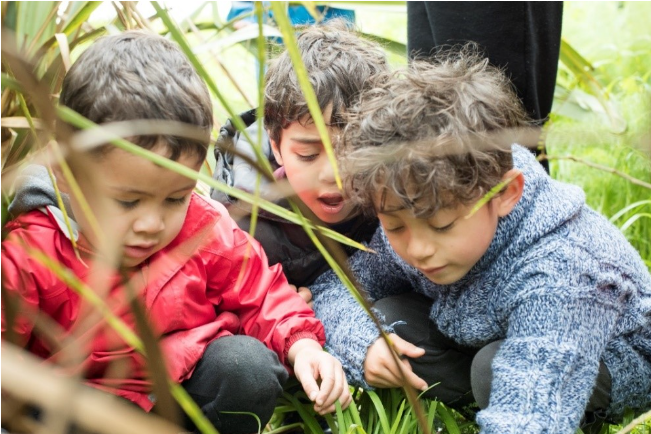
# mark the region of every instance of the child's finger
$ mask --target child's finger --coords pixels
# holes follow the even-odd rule
[[[347,384],[344,373],[342,369],[335,369],[335,381],[332,390],[328,396],[323,403],[322,407],[327,407],[334,404],[337,400],[342,398],[344,391],[348,389]]]
[[[425,350],[405,340],[394,334],[393,333],[391,337],[395,349],[399,355],[408,357],[413,358],[417,358],[422,356],[425,354]]]
[[[407,360],[402,360],[402,364],[401,369],[405,379],[407,383],[418,390],[424,391],[428,387],[427,382],[415,374],[412,369],[411,366]]]
[[[343,391],[339,398],[339,400],[341,404],[342,409],[346,409],[348,407],[352,400],[352,394],[350,393],[350,389],[347,382],[345,382]],[[345,380],[345,375],[344,377],[344,382]]]
[[[315,404],[314,409],[318,414],[323,415],[331,413],[334,413],[336,409],[335,405],[333,404],[327,407],[320,407]]]
[[[322,408],[326,408],[334,404],[343,392],[343,388],[341,383],[341,379],[337,374],[335,376],[332,389],[329,394],[325,396],[323,401],[320,407]]]
[[[312,300],[312,294],[308,287],[301,287],[296,290],[301,297],[306,303],[310,303]]]
[[[320,407],[324,406],[326,402],[331,394],[334,388],[336,383],[334,370],[331,364],[327,363],[321,363],[320,366],[320,374],[321,380],[320,389],[315,402]]]
[[[384,366],[377,372],[368,376],[367,381],[371,386],[383,388],[394,387],[399,387],[402,383],[400,374],[399,370],[396,365],[392,363],[392,364]]]
[[[295,375],[297,379],[301,382],[303,389],[308,397],[311,401],[315,401],[319,393],[319,387],[316,381],[311,372],[311,369],[308,367],[304,369],[298,369],[295,365]]]

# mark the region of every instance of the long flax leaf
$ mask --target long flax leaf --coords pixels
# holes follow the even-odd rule
[[[379,331],[381,336],[387,343],[390,349],[394,348],[391,340],[388,335],[384,332],[378,319],[372,312],[368,303],[360,293],[339,264],[316,236],[313,231],[306,223],[307,221],[295,204],[290,202],[291,206],[299,217],[303,220],[302,224],[307,234],[338,277],[358,303],[360,304],[369,316],[375,323]],[[408,386],[404,388],[405,393],[409,402],[412,406],[423,430],[429,434],[429,429],[425,424],[425,418],[421,407],[415,394]],[[400,361],[394,349],[391,353],[396,363],[400,366]]]
[[[429,408],[427,414],[427,422],[428,426],[433,426],[434,421],[437,411],[438,401],[434,400],[430,402]]]
[[[233,124],[250,143],[254,143],[246,130],[246,127],[240,117],[230,106],[228,102],[219,90],[211,76],[196,56],[191,48],[184,35],[175,24],[167,12],[156,2],[151,2],[157,13],[166,26],[173,38],[178,44],[213,93],[219,100],[222,105],[230,115]],[[257,158],[262,167],[271,175],[271,166],[259,148],[253,147]]]
[[[344,429],[346,427],[351,425],[349,418],[345,417],[344,413],[342,410],[341,404],[339,400],[338,399],[335,403],[335,413],[337,417],[338,426],[340,429]],[[351,403],[352,406],[355,403]]]
[[[297,397],[286,392],[283,394],[284,398],[294,405],[294,407],[307,427],[314,433],[318,433],[322,431],[318,422],[314,416],[312,411],[306,409],[306,406],[312,404],[304,404],[299,401]]]
[[[68,269],[63,266],[55,260],[47,256],[41,251],[34,249],[30,249],[28,253],[35,259],[40,262],[57,276],[61,281],[91,304],[95,308],[100,312],[107,323],[126,343],[140,353],[147,357],[144,345],[138,336],[118,317],[108,308],[103,300],[90,288],[82,282]],[[210,434],[220,434],[205,417],[198,406],[181,386],[170,381],[168,384],[172,395],[191,418],[196,425],[205,433]]]
[[[80,8],[68,22],[63,30],[63,33],[69,36],[74,32],[78,30],[83,24],[87,22],[89,17],[103,2],[99,1],[89,1],[81,8]]]
[[[80,255],[75,237],[71,235],[74,233],[72,227],[71,222],[65,207],[61,193],[52,170],[48,164],[47,169],[48,175],[52,184],[54,188],[58,208],[62,211],[62,214],[64,219],[64,223],[69,234],[71,234],[70,239],[75,255],[77,259],[82,260]]]
[[[28,249],[28,254],[42,264],[71,289],[77,293],[87,301],[102,314],[108,325],[111,326],[128,345],[140,352],[144,354],[144,347],[141,341],[135,333],[118,317],[108,308],[103,299],[98,296],[94,291],[80,280],[68,269],[54,259],[47,256],[41,251],[37,249]]]
[[[460,430],[456,421],[449,410],[443,405],[437,405],[437,411],[441,417],[449,433],[450,434],[461,434]]]
[[[320,135],[325,150],[331,165],[332,165],[337,186],[342,190],[342,184],[336,159],[327,128],[313,88],[311,84],[304,64],[298,49],[296,38],[294,34],[294,30],[284,9],[285,2],[271,2],[271,8],[274,13],[274,17],[283,36],[284,44],[291,59],[295,73],[302,90],[312,119]]]
[[[612,132],[620,134],[625,132],[627,128],[627,123],[608,100],[607,96],[602,85],[592,73],[595,67],[589,62],[562,37],[561,42],[559,60],[578,78],[580,82],[584,83],[597,98],[604,109],[609,119]]]
[[[362,250],[369,251],[365,246],[346,237],[331,229],[308,222],[294,213],[272,202],[259,198],[249,193],[222,183],[205,174],[193,170],[177,162],[145,149],[119,137],[114,133],[108,133],[105,125],[101,127],[70,109],[64,106],[58,106],[57,111],[61,119],[79,128],[87,130],[94,127],[93,134],[99,142],[109,142],[120,148],[149,160],[163,167],[192,179],[201,181],[212,187],[238,199],[251,203],[257,201],[261,208],[289,221],[298,224],[307,224],[311,228],[318,230],[326,236],[343,244]]]
[[[620,229],[623,232],[627,231],[627,229],[637,221],[642,218],[646,218],[651,219],[651,213],[639,213],[634,215],[623,223]]]
[[[390,434],[396,434],[402,418],[405,407],[406,400],[402,400],[397,413],[395,416],[394,422],[391,428]]]
[[[384,405],[379,397],[376,392],[372,391],[367,391],[367,394],[371,400],[375,408],[384,434],[389,434],[391,429],[386,413]]]
[[[621,217],[625,214],[632,210],[636,208],[641,208],[646,205],[651,205],[651,200],[640,200],[642,201],[637,201],[626,206],[616,213],[609,219],[611,223],[614,223]]]
[[[31,53],[33,52],[46,30],[53,31],[55,27],[55,23],[53,19],[57,13],[58,5],[52,1],[51,8],[46,18],[43,20],[42,25],[36,32],[33,36],[33,38],[30,44],[26,50],[26,52]],[[33,19],[35,18],[31,17]]]
[[[354,424],[355,424],[359,426],[363,426],[358,409],[357,408],[357,403],[353,398],[353,400],[347,409],[348,412],[350,412]]]
[[[88,221],[91,231],[93,232],[100,244],[103,244],[105,235],[98,222],[96,217],[82,191],[60,149],[56,141],[51,141],[51,147],[58,164],[66,180],[71,191],[71,195],[76,199],[82,212]],[[60,210],[66,215],[65,206]],[[73,233],[70,227],[68,227],[69,233]]]
[[[483,196],[473,207],[469,213],[464,217],[467,219],[471,217],[483,206],[487,203],[494,197],[498,194],[506,187],[515,179],[517,175],[514,175],[499,183]]]
[[[259,31],[257,39],[258,57],[258,106],[256,110],[256,119],[263,119],[264,113],[264,107],[262,103],[264,99],[264,81],[265,49],[265,42],[263,34],[263,11],[261,2],[256,2],[254,8],[258,23],[258,29]],[[260,197],[260,190],[262,174],[258,172],[256,178],[255,188],[254,193],[256,199],[252,204],[250,227],[249,233],[254,237],[257,224],[258,214],[258,205]],[[257,129],[256,145],[258,149],[262,149],[263,135],[262,127]]]
[[[35,124],[29,111],[23,95],[22,93],[18,93],[17,96],[24,115],[29,125],[31,133],[37,142],[40,142],[40,137],[36,130]],[[70,220],[64,207],[60,192],[54,181],[54,177],[51,169],[48,165],[48,173],[53,183],[58,204],[58,205],[62,211],[64,218],[64,222],[68,231],[68,233],[73,234],[72,227],[71,228]],[[80,259],[80,255],[77,247],[76,240],[71,235],[71,240],[73,249],[77,258]],[[42,148],[42,145],[38,147]]]

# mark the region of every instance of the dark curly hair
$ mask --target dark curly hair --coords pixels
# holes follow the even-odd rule
[[[379,78],[375,83],[384,83],[363,93],[358,105],[350,110],[349,121],[344,134],[344,144],[338,151],[348,194],[368,212],[372,213],[383,210],[387,192],[395,195],[405,208],[411,209],[418,217],[429,217],[440,209],[462,204],[470,204],[499,184],[503,175],[512,168],[511,144],[520,141],[523,133],[531,133],[529,120],[510,82],[500,70],[490,65],[473,43],[441,52],[431,61],[415,61],[405,69]]]
[[[158,35],[139,31],[129,31],[116,35],[101,37],[84,51],[65,76],[59,102],[98,124],[118,121],[141,120],[166,120],[187,123],[205,130],[205,141],[192,140],[174,136],[141,136],[130,138],[133,142],[146,149],[150,149],[158,145],[162,140],[169,149],[172,159],[177,160],[180,154],[191,153],[201,160],[205,158],[213,122],[212,115],[212,104],[206,85],[177,45]],[[100,154],[111,148],[105,145],[95,151]]]
[[[331,118],[325,122],[340,127],[345,126],[345,113],[354,103],[362,90],[372,86],[372,79],[388,69],[385,53],[377,43],[362,38],[354,31],[350,29],[350,24],[340,18],[324,24],[299,28],[297,38],[299,51],[322,112],[331,104],[332,108]],[[264,123],[272,140],[279,142],[282,130],[293,121],[309,121],[309,110],[298,81],[289,54],[285,51],[271,62],[266,75]]]

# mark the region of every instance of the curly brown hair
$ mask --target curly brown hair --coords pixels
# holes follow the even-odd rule
[[[297,43],[301,57],[314,90],[321,110],[325,111],[327,106],[332,105],[331,119],[326,119],[326,123],[340,127],[345,126],[345,113],[354,103],[362,90],[372,86],[372,79],[382,73],[388,71],[388,65],[384,52],[377,43],[363,38],[350,28],[350,24],[342,19],[336,19],[324,24],[298,28]],[[279,142],[282,130],[295,121],[308,121],[310,117],[308,108],[288,52],[285,51],[271,62],[266,75],[264,123],[272,140]]]
[[[414,61],[405,69],[378,78],[375,83],[384,83],[363,93],[359,103],[349,111],[349,121],[344,133],[344,145],[338,149],[348,195],[370,213],[383,210],[388,191],[406,208],[411,209],[417,217],[429,217],[440,209],[473,202],[499,184],[503,175],[512,168],[511,145],[530,135],[529,120],[510,82],[500,70],[490,65],[473,43],[441,52],[429,61]]]
[[[205,132],[205,141],[192,140],[174,136],[141,136],[130,138],[133,142],[146,149],[154,148],[162,140],[168,148],[171,159],[176,160],[181,154],[188,153],[202,160],[206,157],[212,122],[212,104],[206,85],[185,55],[177,45],[156,34],[140,31],[127,31],[119,34],[101,37],[84,51],[65,76],[59,102],[98,124],[120,121],[143,120],[161,120],[181,122],[199,127]],[[113,148],[105,144],[93,151],[99,155]]]

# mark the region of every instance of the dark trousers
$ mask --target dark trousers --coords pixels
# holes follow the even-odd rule
[[[492,362],[503,341],[499,340],[478,349],[462,346],[442,334],[429,318],[432,302],[429,297],[413,292],[377,300],[373,307],[383,315],[385,324],[394,324],[394,330],[397,335],[415,345],[425,349],[425,355],[415,359],[409,359],[413,371],[431,386],[437,384],[424,395],[429,398],[436,399],[455,408],[460,408],[475,401],[481,409],[488,407],[493,378],[492,373]],[[601,363],[596,385],[586,410],[586,421],[603,418],[603,410],[610,405],[611,377],[606,366]]]
[[[560,50],[563,6],[563,1],[508,1],[463,2],[451,1],[407,1],[408,51],[410,58],[427,58],[438,49],[472,41],[477,43],[492,64],[503,69],[514,85],[517,94],[531,119],[539,125],[543,124],[551,111],[554,94]],[[544,160],[540,162],[548,172],[548,161]],[[542,152],[538,148],[537,155]]]
[[[503,2],[499,1],[467,2],[429,1],[425,2],[409,1],[407,5],[408,33],[408,49],[410,57],[426,57],[439,47],[473,41],[479,44],[493,65],[503,68],[514,83],[517,92],[530,116],[535,120],[544,120],[551,111],[560,50],[563,2],[549,1],[534,2],[526,1]]]
[[[249,336],[237,335],[217,339],[209,345],[190,379],[181,384],[196,402],[210,422],[223,434],[244,434],[258,432],[258,421],[251,415],[228,413],[232,412],[248,412],[258,416],[262,429],[270,419],[274,411],[277,399],[282,394],[284,385],[288,378],[288,374],[285,368],[279,361],[277,355],[259,341]],[[185,428],[191,431],[196,428],[186,415]]]

